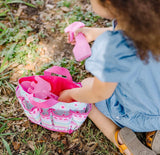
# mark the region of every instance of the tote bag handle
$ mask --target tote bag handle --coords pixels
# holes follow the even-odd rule
[[[36,107],[41,108],[49,108],[53,106],[59,102],[60,101],[58,101],[54,99],[49,99],[43,102],[36,102],[33,98],[33,94],[29,94],[27,95],[30,103]]]
[[[52,73],[64,76],[66,76],[67,79],[71,81],[72,81],[72,78],[70,72],[69,73],[68,69],[58,66],[54,66],[44,71],[44,75],[47,76],[49,75],[50,77]]]

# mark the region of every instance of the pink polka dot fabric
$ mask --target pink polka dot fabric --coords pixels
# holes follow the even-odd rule
[[[59,96],[60,92],[66,89],[70,89],[78,87],[80,87],[80,84],[73,81],[69,72],[67,69],[57,66],[53,66],[53,67],[46,70],[45,71],[43,76],[37,76],[23,77],[19,79],[19,83],[17,88],[16,91],[16,95],[26,115],[29,119],[30,121],[50,130],[55,131],[62,132],[71,133],[80,127],[87,117],[91,109],[91,104],[76,102],[77,101],[70,103],[60,102],[55,98],[50,97],[44,98],[44,95],[39,94],[35,96],[34,95],[30,90],[29,92],[27,88],[31,86],[30,82],[34,82],[34,86],[37,83],[36,79],[40,79],[39,80],[43,79],[43,84],[46,80],[50,85],[49,87],[48,83],[46,88],[50,88],[47,91],[43,90],[44,91],[39,91],[37,85],[36,88],[36,92],[40,93],[41,92],[48,92],[48,94],[52,93],[56,95],[57,96]],[[52,76],[51,73],[54,73],[66,76],[66,78],[61,77],[57,76]],[[45,89],[44,85],[42,89]],[[43,97],[43,99],[41,98],[37,98],[39,97]],[[25,85],[24,84],[23,86],[24,82],[26,82]]]

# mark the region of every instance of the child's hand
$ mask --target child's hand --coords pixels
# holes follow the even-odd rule
[[[72,44],[73,46],[75,43],[75,38],[78,34],[79,33],[83,33],[86,38],[86,39],[88,42],[92,42],[94,39],[93,35],[94,31],[93,29],[95,28],[84,27],[83,28],[79,28],[79,29],[75,31],[74,36],[74,38],[72,42],[70,42],[70,37],[69,33],[68,36],[67,42]]]
[[[77,29],[74,34],[74,37],[78,35],[79,32],[80,34],[80,32],[84,34],[88,42],[90,42],[94,41],[97,37],[103,33],[108,30],[110,31],[114,28],[110,27],[104,28],[93,28],[87,27],[83,27],[78,29]],[[68,41],[67,42],[72,44],[73,46],[75,43],[75,37],[71,43],[70,41],[70,37],[68,33],[68,40],[67,38]]]
[[[68,103],[76,101],[70,96],[70,90],[64,90],[64,91],[60,93],[60,95],[58,99],[58,101],[63,102],[67,102]]]

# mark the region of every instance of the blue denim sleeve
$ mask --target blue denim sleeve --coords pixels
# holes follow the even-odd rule
[[[85,65],[86,69],[90,72],[96,77],[100,80],[104,82],[130,82],[135,80],[138,75],[140,71],[141,66],[141,62],[139,58],[136,54],[137,52],[136,48],[134,47],[132,42],[128,38],[124,36],[122,31],[106,31],[106,32],[99,36],[94,43],[92,47],[92,55],[86,60]]]

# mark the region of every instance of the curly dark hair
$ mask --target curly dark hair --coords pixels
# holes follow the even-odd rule
[[[129,38],[133,40],[134,43],[138,50],[138,56],[140,56],[141,60],[143,60],[148,61],[149,55],[148,57],[149,51],[150,51],[155,59],[160,62],[160,0],[99,0],[101,4],[111,11],[111,12],[117,20],[118,21],[118,25],[123,28],[124,32]]]

